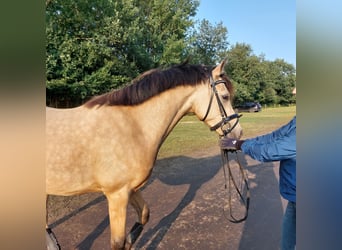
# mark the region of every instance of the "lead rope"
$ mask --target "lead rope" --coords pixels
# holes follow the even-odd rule
[[[242,180],[245,185],[246,191],[246,197],[244,197],[242,193],[243,193],[242,186],[240,189],[238,186],[236,182],[229,163],[229,150],[221,149],[221,153],[223,172],[224,172],[225,184],[225,189],[229,188],[228,189],[229,203],[229,216],[231,217],[227,217],[225,209],[223,207],[223,211],[226,218],[231,222],[235,223],[239,223],[247,219],[249,207],[250,199],[250,192],[248,182],[248,178],[244,171],[244,170],[240,163],[239,157],[236,151],[234,151],[236,155],[236,160],[239,166],[239,168],[241,175]],[[243,217],[241,219],[237,219],[233,214],[232,207],[232,193],[231,186],[233,186],[237,192],[241,202],[243,205],[245,209],[245,213]],[[227,180],[227,176],[226,167],[228,171],[228,181]]]

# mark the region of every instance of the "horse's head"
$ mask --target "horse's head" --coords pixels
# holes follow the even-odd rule
[[[208,88],[203,92],[200,98],[197,103],[199,108],[197,110],[197,115],[209,126],[212,131],[216,131],[218,134],[223,135],[234,138],[240,138],[242,135],[242,129],[238,121],[239,115],[235,113],[232,106],[233,90],[233,86],[228,77],[224,71],[224,67],[227,60],[223,60],[222,62],[213,69],[209,78],[207,82],[210,86],[209,90],[208,92]]]

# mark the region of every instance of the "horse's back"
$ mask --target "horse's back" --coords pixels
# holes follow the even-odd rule
[[[74,142],[70,139],[74,136],[80,131],[84,129],[82,124],[86,124],[84,120],[85,116],[83,110],[78,108],[72,109],[62,109],[46,108],[46,129],[47,145],[49,145],[63,142],[69,144]],[[68,141],[64,140],[68,139]]]

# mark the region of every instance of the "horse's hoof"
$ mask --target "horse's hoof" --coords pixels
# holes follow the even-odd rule
[[[127,241],[125,241],[132,245],[134,244],[137,239],[140,235],[143,229],[143,225],[140,223],[136,222],[130,231],[129,236],[128,234]]]
[[[47,250],[59,250],[61,249],[56,238],[54,234],[50,228],[46,228],[46,238]]]

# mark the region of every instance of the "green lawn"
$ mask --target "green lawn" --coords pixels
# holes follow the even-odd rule
[[[207,126],[202,122],[199,121],[195,115],[189,115],[182,118],[182,119],[176,126],[162,146],[158,155],[158,158],[162,158],[179,155],[183,155],[206,147],[211,147],[218,144],[218,136],[215,132],[211,132]],[[264,108],[261,112],[255,113],[240,113],[244,115],[240,119],[240,123],[243,129],[243,138],[248,138],[267,133],[287,123],[296,113],[296,106],[292,106],[290,107]]]

